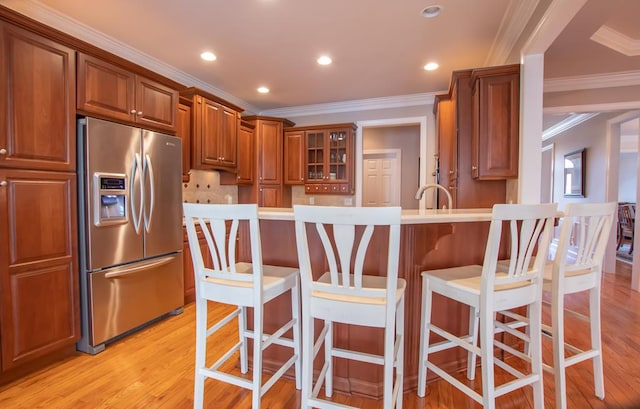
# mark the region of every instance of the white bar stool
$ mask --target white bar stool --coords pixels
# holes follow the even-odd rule
[[[567,409],[566,390],[566,367],[591,358],[593,366],[595,396],[604,400],[604,387],[600,309],[602,265],[605,251],[612,227],[613,219],[617,203],[602,203],[568,204],[564,212],[558,244],[553,263],[547,263],[544,276],[544,291],[551,292],[551,327],[543,325],[543,334],[552,338],[553,348],[553,367],[544,364],[544,369],[554,374],[556,402],[556,409]],[[564,316],[565,312],[590,324],[590,349],[584,351],[564,341]],[[589,291],[589,315],[587,316],[566,308],[564,304],[564,296],[584,291]],[[565,349],[571,352],[570,356],[565,356]]]
[[[427,271],[423,272],[422,309],[418,383],[418,396],[425,396],[427,369],[434,371],[439,376],[486,408],[495,408],[495,398],[530,384],[533,388],[534,408],[540,409],[544,408],[542,379],[541,316],[543,272],[552,232],[553,220],[557,210],[556,204],[527,205],[521,204],[511,205],[494,205],[483,265],[474,265]],[[454,335],[432,323],[432,304],[433,292],[470,306],[469,333],[462,336]],[[453,377],[428,359],[430,354],[449,349],[455,347],[462,347],[468,351],[467,379],[474,379],[476,355],[481,355],[482,389],[481,394]],[[513,329],[496,320],[496,312],[526,306],[530,316],[522,320],[531,327],[527,333]],[[506,362],[494,356],[494,346],[531,363],[531,373],[524,374]],[[496,327],[521,339],[529,346],[532,357],[494,338]],[[508,226],[510,258],[504,271],[498,271],[497,265],[503,225]],[[510,374],[514,379],[496,387],[494,376],[494,364]],[[429,339],[431,332],[443,337],[445,341],[430,344]],[[480,348],[477,346],[479,321]]]
[[[297,269],[262,264],[261,244],[257,210],[257,204],[241,205],[183,204],[189,243],[195,272],[196,306],[196,346],[194,408],[203,408],[204,382],[207,377],[252,390],[252,409],[259,409],[261,398],[278,379],[294,364],[295,368],[296,389],[300,389],[299,273]],[[237,317],[239,329],[239,342],[209,367],[206,363],[207,338]],[[263,305],[289,290],[291,294],[292,318],[272,334],[263,334]],[[272,343],[293,348],[293,355],[262,385],[262,353]],[[247,343],[249,338],[253,338],[253,372],[251,380],[219,370],[220,366],[239,351],[242,374],[248,373]],[[248,221],[252,263],[236,262],[236,245],[240,221]],[[211,326],[207,327],[207,310],[208,300],[238,306],[232,313]],[[203,231],[212,260],[213,268],[206,267],[197,237],[196,225]],[[247,329],[247,307],[253,307],[253,331]],[[284,338],[283,334],[292,329],[293,339]]]
[[[351,408],[319,397],[319,392],[324,382],[326,396],[330,398],[333,393],[333,358],[343,358],[384,365],[383,394],[383,409],[402,408],[404,321],[404,291],[407,283],[398,277],[401,208],[397,207],[328,207],[295,205],[294,210],[297,248],[301,275],[302,299],[302,333],[303,345],[302,408]],[[383,356],[333,347],[333,322],[372,327],[384,328],[384,352]],[[388,246],[386,271],[379,271],[380,276],[364,275],[365,257],[380,257],[380,254],[368,254],[367,249],[374,231],[382,227],[388,228]],[[328,264],[318,274],[313,274],[307,230],[316,229],[322,244],[322,250]],[[313,380],[313,361],[324,341],[324,364],[314,386]],[[314,319],[324,320],[324,326],[317,340],[314,339]]]

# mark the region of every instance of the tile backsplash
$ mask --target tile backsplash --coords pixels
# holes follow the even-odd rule
[[[237,186],[233,185],[220,185],[220,181],[219,172],[215,171],[192,170],[190,172],[190,181],[182,184],[183,201],[189,203],[210,203],[214,204],[225,203],[237,203],[238,199]]]

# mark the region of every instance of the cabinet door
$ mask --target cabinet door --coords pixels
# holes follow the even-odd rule
[[[305,135],[306,165],[306,177],[308,183],[322,183],[324,180],[326,172],[325,171],[325,131],[307,131]]]
[[[76,175],[72,173],[8,170],[0,170],[0,181],[7,182],[0,189],[0,335],[2,355],[2,370],[10,369],[64,347],[72,346],[80,337],[77,253],[77,210]]]
[[[261,120],[257,122],[256,130],[258,151],[258,167],[259,183],[264,184],[280,184],[282,180],[283,129],[281,122],[273,121]]]
[[[220,130],[218,135],[220,139],[219,143],[220,149],[220,165],[228,167],[235,168],[237,164],[237,134],[239,126],[239,115],[236,111],[219,104],[220,114]]]
[[[327,134],[327,140],[325,144],[327,151],[324,156],[325,162],[325,169],[329,170],[325,176],[325,182],[332,183],[343,183],[349,181],[351,176],[349,166],[352,154],[349,142],[353,139],[349,129],[332,129]]]
[[[156,128],[172,132],[176,130],[176,122],[179,93],[177,91],[157,82],[141,76],[136,76],[136,101],[135,105],[136,115],[135,121],[143,127],[149,127]]]
[[[0,167],[73,171],[76,165],[75,144],[75,52],[71,49],[32,33],[5,23],[0,24]]]
[[[519,106],[519,74],[506,74],[477,78],[474,87],[473,129],[472,150],[473,154],[472,173],[473,177],[483,180],[491,180],[517,177],[518,173]]]
[[[135,120],[135,74],[107,62],[79,52],[78,57],[78,83],[77,106],[78,110],[88,114],[94,114],[118,120],[131,122]]]
[[[284,173],[284,183],[288,185],[300,185],[304,184],[304,131],[293,131],[291,132],[285,132],[285,150]]]
[[[258,192],[258,202],[261,207],[282,207],[282,185],[259,185]]]
[[[199,157],[201,164],[214,166],[218,165],[221,157],[220,134],[220,125],[221,111],[222,107],[216,103],[203,98],[199,98],[198,102],[201,106],[197,108],[201,111],[198,114],[200,121],[198,133],[198,141],[200,146]]]
[[[179,104],[178,109],[178,114],[176,124],[177,136],[181,138],[182,146],[182,182],[188,182],[190,178],[189,173],[191,168],[190,151],[190,147],[192,135],[191,128],[191,105]]]
[[[237,144],[238,148],[237,182],[239,184],[252,184],[254,179],[253,177],[254,149],[254,129],[241,125],[238,132]]]
[[[436,125],[438,141],[439,183],[448,189],[452,196],[452,207],[456,208],[456,185],[457,141],[454,107],[455,105],[451,99],[447,97],[441,97],[437,103]],[[441,208],[443,203],[441,201],[437,207]],[[438,195],[439,202],[443,196]]]

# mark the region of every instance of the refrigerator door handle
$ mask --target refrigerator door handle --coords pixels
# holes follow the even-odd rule
[[[105,274],[105,278],[115,278],[124,276],[132,274],[142,270],[144,270],[156,267],[167,264],[171,262],[175,259],[175,255],[170,255],[172,256],[163,257],[159,259],[150,261],[138,266],[132,268],[128,267],[124,267],[116,269],[113,269],[109,272]]]
[[[142,188],[140,190],[140,201],[139,206],[136,206],[135,199],[135,178],[136,174],[140,172],[140,157],[137,152],[134,157],[133,163],[131,168],[130,187],[130,192],[129,192],[131,208],[131,212],[135,230],[138,234],[140,233],[141,223],[141,218],[143,210],[144,198],[144,192]]]
[[[151,159],[149,154],[146,154],[144,163],[143,174],[147,174],[148,172],[150,189],[149,188],[150,195],[149,210],[149,214],[144,213],[144,220],[146,232],[150,231],[152,221],[153,213],[155,203],[155,192],[154,173]],[[146,183],[146,176],[144,179]]]

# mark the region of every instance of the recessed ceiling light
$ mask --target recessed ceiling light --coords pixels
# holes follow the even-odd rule
[[[317,59],[317,63],[321,65],[328,65],[332,63],[332,59],[328,56],[322,56]]]
[[[208,61],[214,61],[217,59],[216,55],[211,52],[207,51],[202,53],[201,52],[200,56],[203,60]]]
[[[439,66],[437,63],[433,62],[429,62],[422,68],[427,71],[431,71],[436,70]]]
[[[442,6],[438,5],[431,5],[423,9],[421,13],[423,17],[428,18],[432,18],[436,17],[440,14],[442,10]]]
[[[270,89],[264,86],[260,86],[262,87],[257,88],[257,91],[260,93],[264,94],[269,93]]]

